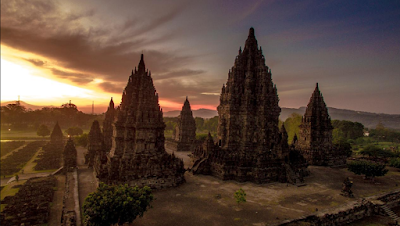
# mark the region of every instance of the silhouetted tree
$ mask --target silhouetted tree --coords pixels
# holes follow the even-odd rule
[[[42,136],[44,138],[46,136],[50,135],[50,131],[46,125],[42,124],[43,125],[40,125],[37,131],[37,134],[38,136]]]
[[[68,128],[65,132],[67,134],[71,136],[81,135],[83,134],[83,130],[81,128],[77,127],[72,127]]]

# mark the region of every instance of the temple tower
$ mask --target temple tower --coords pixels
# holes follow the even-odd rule
[[[193,153],[193,164],[191,171],[195,174],[210,174],[224,180],[249,181],[257,183],[266,183],[275,181],[295,183],[298,177],[307,175],[303,172],[307,166],[305,161],[291,161],[287,134],[284,127],[278,129],[279,116],[281,109],[278,104],[279,100],[276,87],[272,81],[271,71],[265,64],[265,59],[255,37],[254,30],[251,27],[243,50],[240,48],[233,67],[229,70],[227,83],[222,88],[220,99],[220,104],[217,109],[219,117],[217,145],[213,144],[213,140],[210,134],[204,145],[195,149]]]
[[[254,29],[250,28],[249,34],[243,50],[239,49],[239,53],[235,60],[234,65],[229,72],[227,83],[222,88],[220,99],[220,104],[217,109],[219,117],[218,136],[220,146],[224,149],[231,150],[250,151],[259,152],[268,151],[273,148],[276,144],[279,133],[278,122],[281,109],[278,105],[279,100],[276,87],[273,83],[271,77],[271,71],[265,64],[265,59],[263,55],[261,47],[259,49],[254,33]]]
[[[99,122],[96,119],[92,124],[90,131],[88,135],[88,148],[87,146],[88,151],[85,156],[85,160],[89,167],[93,167],[95,159],[96,155],[105,155],[104,146],[104,139],[103,135],[101,131]]]
[[[177,151],[191,151],[191,149],[193,145],[196,138],[196,128],[195,119],[194,119],[190,104],[187,97],[183,105],[182,110],[179,116],[178,117],[178,121],[177,126],[175,129],[175,139],[177,142]]]
[[[57,121],[54,127],[50,136],[50,143],[53,144],[63,144],[64,140],[63,141],[64,137],[63,134],[58,122]]]
[[[103,122],[103,126],[104,142],[104,147],[107,153],[108,152],[110,151],[112,146],[113,126],[114,121],[115,117],[115,110],[114,105],[113,98],[111,98],[108,109],[107,110],[105,114],[105,118]]]
[[[298,139],[296,143],[296,147],[301,150],[302,153],[310,165],[333,165],[329,163],[330,159],[334,155],[333,151],[332,140],[332,131],[333,129],[328,111],[321,92],[320,92],[318,82],[307,106],[305,114],[302,118],[302,122],[300,126],[299,135]]]
[[[65,146],[63,154],[64,164],[63,166],[65,171],[68,172],[72,171],[77,165],[77,151],[75,147],[75,145],[71,137],[69,137]]]
[[[163,114],[158,102],[158,95],[156,92],[150,72],[146,69],[143,54],[142,55],[137,69],[133,70],[130,76],[126,87],[123,92],[121,105],[115,110],[115,120],[113,124],[113,133],[111,150],[108,155],[107,165],[108,171],[107,178],[99,178],[109,183],[127,183],[132,186],[149,186],[153,188],[162,188],[176,186],[184,182],[184,175],[183,161],[169,154],[165,151],[164,144],[165,140],[164,135],[165,124],[163,121]]]

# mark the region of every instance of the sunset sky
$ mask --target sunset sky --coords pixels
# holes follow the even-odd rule
[[[254,27],[256,37],[263,50],[267,64],[272,70],[272,78],[278,89],[281,107],[296,108],[306,106],[317,81],[329,107],[381,113],[400,114],[400,1],[322,1],[318,0],[302,1],[214,1],[144,1],[74,0],[64,1],[42,0],[1,0],[1,101],[17,100],[19,94],[22,100],[30,104],[59,106],[69,100],[80,106],[91,105],[94,100],[97,111],[103,111],[112,96],[118,104],[131,71],[138,63],[142,52],[147,66],[151,71],[155,86],[160,98],[160,104],[164,111],[181,109],[185,96],[189,97],[193,109],[204,108],[215,109],[219,102],[219,94],[240,47],[244,45],[250,27]]]

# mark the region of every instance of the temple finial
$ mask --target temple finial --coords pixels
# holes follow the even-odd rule
[[[249,31],[249,37],[255,37],[255,36],[254,32],[255,34],[254,29],[252,26]]]
[[[143,74],[146,70],[145,69],[144,56],[142,52],[141,57],[138,67],[138,71],[140,72],[143,72]]]

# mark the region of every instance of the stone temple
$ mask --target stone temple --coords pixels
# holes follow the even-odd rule
[[[335,148],[332,144],[332,132],[333,128],[329,114],[321,92],[320,91],[317,83],[314,91],[307,106],[305,114],[302,118],[302,122],[300,126],[298,139],[295,142],[296,149],[299,149],[310,165],[325,165],[327,166],[342,165],[346,164],[346,153]]]
[[[190,104],[187,97],[182,108],[182,110],[179,116],[178,117],[177,127],[175,129],[174,133],[175,141],[177,142],[177,146],[176,150],[179,151],[193,151],[192,148],[194,145],[196,138],[196,128],[195,119],[194,119]]]
[[[61,129],[58,122],[57,121],[54,127],[50,136],[50,143],[52,144],[59,145],[63,145],[64,141],[64,137]]]
[[[88,152],[85,155],[85,162],[89,167],[93,167],[95,160],[95,158],[101,156],[104,149],[104,140],[103,135],[101,131],[99,122],[96,119],[92,124],[90,131],[88,135],[88,144],[87,148]]]
[[[133,70],[130,76],[126,87],[122,95],[122,101],[119,107],[114,110],[114,105],[112,101],[106,114],[106,118],[103,124],[104,144],[104,152],[97,152],[104,154],[96,158],[94,166],[97,175],[100,181],[113,184],[126,183],[132,186],[148,186],[156,189],[177,186],[185,181],[183,174],[185,172],[182,160],[177,158],[173,155],[168,154],[165,150],[164,144],[165,140],[164,135],[165,124],[163,121],[163,114],[158,102],[158,95],[156,92],[150,72],[145,67],[145,63],[142,55],[137,69]],[[111,148],[108,137],[110,134],[112,129]]]
[[[278,128],[280,109],[278,105],[279,100],[276,87],[273,83],[271,77],[271,71],[265,64],[265,59],[255,37],[254,29],[251,28],[243,50],[239,49],[239,54],[235,59],[234,66],[229,70],[227,84],[223,85],[218,108],[219,121],[217,142],[215,144],[210,134],[204,145],[196,149],[193,153],[193,166],[191,170],[194,174],[209,174],[224,180],[250,181],[257,183],[265,183],[274,181],[285,182],[300,180],[307,174],[306,169],[307,165],[303,158],[292,157],[298,155],[290,152],[297,152],[289,147],[285,128]]]

